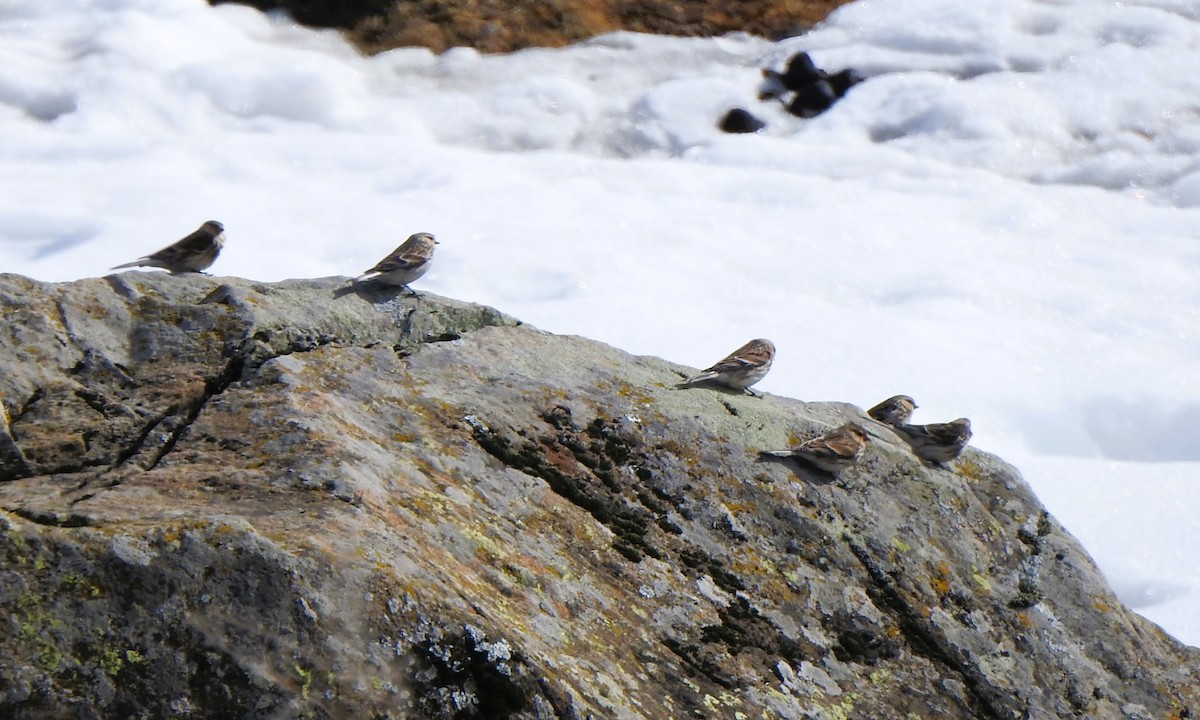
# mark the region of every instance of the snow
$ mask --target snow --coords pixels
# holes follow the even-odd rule
[[[433,231],[441,244],[420,289],[495,306],[549,331],[583,335],[702,368],[753,337],[774,339],[780,355],[760,389],[806,400],[841,400],[867,407],[897,392],[915,396],[919,423],[971,417],[977,446],[1016,463],[1055,516],[1087,546],[1124,601],[1186,643],[1200,641],[1200,328],[1200,7],[1190,0],[858,0],[806,35],[775,44],[740,34],[705,41],[616,33],[563,49],[483,56],[471,50],[401,49],[364,59],[332,32],[299,28],[283,16],[194,0],[10,0],[0,5],[0,269],[52,282],[93,276],[173,242],[210,218],[226,224],[227,247],[211,272],[262,279],[361,274],[413,232]],[[853,67],[870,76],[826,114],[805,122],[756,99],[760,67],[778,67],[803,48],[826,70]],[[756,136],[723,136],[715,121],[732,106],[744,106],[770,123]]]

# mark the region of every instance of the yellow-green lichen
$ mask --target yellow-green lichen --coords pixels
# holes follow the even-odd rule
[[[963,476],[969,481],[976,482],[984,478],[984,473],[982,467],[976,462],[969,460],[961,459],[955,464],[959,474]]]
[[[63,655],[56,645],[46,638],[43,630],[47,624],[53,626],[53,623],[45,623],[45,618],[32,618],[20,623],[18,630],[18,638],[33,645],[34,653],[40,666],[47,671],[53,671],[57,669],[63,660]]]
[[[301,679],[301,695],[303,698],[307,698],[312,685],[312,672],[298,664],[294,666],[294,670]]]
[[[104,593],[103,589],[97,584],[88,579],[71,573],[64,574],[60,581],[63,588],[74,592],[84,597],[93,599],[102,597]]]
[[[61,665],[63,658],[61,651],[54,645],[47,641],[43,640],[38,643],[37,653],[39,664],[46,670],[51,672],[55,670]]]
[[[843,699],[827,708],[831,717],[837,720],[850,720],[854,715],[855,702],[858,698],[857,694],[853,693],[843,696]]]
[[[97,666],[109,676],[115,676],[120,672],[124,665],[124,661],[120,653],[112,649],[103,650],[96,658]]]

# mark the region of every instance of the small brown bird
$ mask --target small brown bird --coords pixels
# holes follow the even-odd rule
[[[425,274],[429,268],[435,247],[438,243],[431,233],[421,232],[412,235],[394,251],[361,276],[355,278],[353,282],[361,282],[367,280],[374,280],[379,283],[392,286],[405,287]]]
[[[207,221],[192,233],[173,244],[154,253],[131,262],[113,267],[115,269],[144,266],[164,268],[173,274],[204,271],[214,263],[222,249],[225,238],[223,225],[216,221]]]
[[[893,426],[907,423],[911,417],[914,410],[918,407],[910,396],[904,395],[897,395],[884,400],[867,411],[868,416],[882,423]]]
[[[680,388],[701,384],[714,384],[745,392],[746,394],[758,396],[750,387],[764,378],[770,369],[775,355],[775,346],[770,340],[760,338],[752,340],[712,366],[680,383]]]
[[[899,424],[894,426],[894,430],[910,445],[913,451],[919,458],[937,463],[945,463],[958,457],[972,437],[970,422],[967,418],[960,418],[947,423],[941,423],[922,425]]]
[[[767,451],[762,454],[777,457],[794,457],[807,462],[824,471],[834,473],[854,465],[859,461],[866,447],[868,436],[865,428],[855,422],[848,422],[824,434],[806,441],[788,450],[776,451]]]

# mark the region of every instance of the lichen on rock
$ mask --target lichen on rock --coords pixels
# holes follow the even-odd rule
[[[0,275],[0,405],[0,717],[628,718],[701,717],[1130,717],[1187,717],[1197,705],[1197,654],[1122,606],[1079,544],[1042,507],[1014,468],[973,448],[943,468],[921,463],[902,440],[854,406],[674,388],[692,370],[579,338],[547,334],[488,308],[424,294],[416,299],[330,279],[259,283],[236,279],[129,273],[57,285]],[[870,424],[872,438],[862,462],[834,478],[789,461],[761,462],[758,452],[849,420]]]

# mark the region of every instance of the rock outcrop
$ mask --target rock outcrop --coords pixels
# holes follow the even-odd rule
[[[558,47],[606,33],[621,30],[668,35],[710,37],[733,32],[745,32],[776,39],[800,34],[827,16],[832,10],[850,0],[711,0],[682,3],[671,0],[522,0],[518,2],[490,0],[208,0],[213,4],[236,2],[265,10],[284,10],[301,23],[312,26],[341,28],[359,49],[370,54],[405,46],[427,47],[439,53],[450,47],[472,47],[482,52],[505,52],[531,47]]]
[[[1181,645],[1120,604],[1082,548],[1045,512],[1013,467],[973,448],[945,468],[924,465],[886,428],[849,405],[673,388],[691,369],[577,338],[546,334],[493,310],[437,297],[344,290],[344,278],[262,284],[238,279],[133,272],[59,285],[0,275],[0,359],[0,716],[7,718],[1059,718],[1187,718],[1198,711],[1200,651]],[[851,418],[867,425],[872,437],[863,462],[835,479],[784,460],[760,462],[757,451],[781,448]]]

